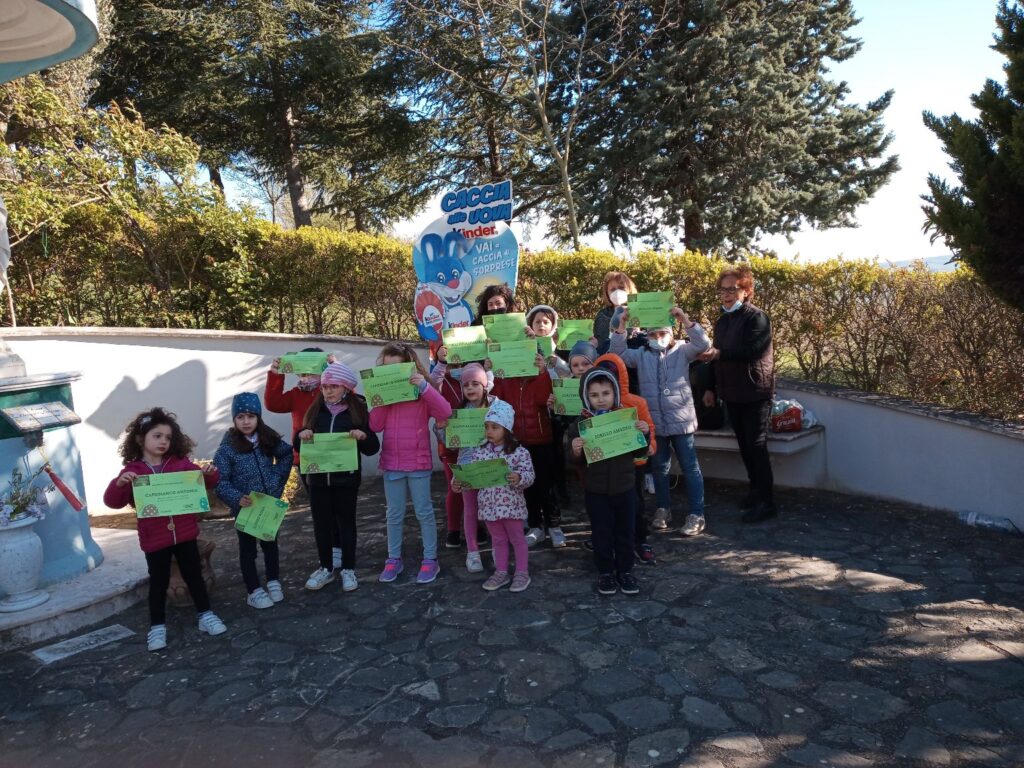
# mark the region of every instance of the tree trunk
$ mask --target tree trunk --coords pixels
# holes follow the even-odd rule
[[[209,168],[209,174],[211,183],[219,189],[222,196],[225,194],[225,188],[223,179],[220,168],[212,165]]]
[[[695,207],[688,207],[684,214],[684,235],[683,240],[685,249],[689,251],[697,251],[701,249],[702,241],[704,233],[704,228],[701,210]]]
[[[294,128],[294,117],[291,105],[285,103],[280,114],[279,125],[280,146],[284,153],[286,181],[290,198],[295,227],[311,226],[312,221],[305,189],[305,182],[299,161]]]

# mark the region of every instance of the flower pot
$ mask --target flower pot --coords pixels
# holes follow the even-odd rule
[[[43,564],[43,548],[41,540],[32,528],[39,518],[31,516],[11,521],[5,526],[0,526],[0,592],[6,593],[6,597],[0,600],[0,612],[12,612],[34,607],[48,601],[49,593],[36,589]]]

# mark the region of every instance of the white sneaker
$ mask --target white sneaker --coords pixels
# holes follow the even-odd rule
[[[317,590],[321,589],[333,580],[335,576],[334,571],[329,571],[322,566],[312,573],[305,584],[305,588],[309,590]]]
[[[358,581],[354,570],[350,569],[341,570],[341,573],[342,590],[348,592],[358,589]]]
[[[566,536],[560,527],[554,527],[549,530],[552,546],[556,548],[566,547]]]
[[[530,528],[525,537],[529,547],[532,547],[544,541],[546,537],[542,528]]]
[[[211,611],[207,611],[198,617],[198,630],[212,636],[223,634],[227,631],[226,626],[220,618]]]
[[[481,556],[479,552],[468,552],[466,558],[466,567],[468,572],[473,573],[483,572],[484,568],[482,562]]]
[[[167,647],[166,636],[166,625],[155,625],[150,628],[147,637],[147,649],[151,652],[162,650]]]
[[[274,602],[268,592],[262,588],[258,588],[250,593],[247,598],[247,604],[251,607],[258,609],[265,609],[273,607]]]
[[[653,474],[648,473],[644,475],[644,488],[647,495],[655,495],[655,490],[654,479]]]
[[[691,514],[686,517],[685,523],[680,532],[685,536],[696,536],[703,532],[705,528],[705,517]]]
[[[342,565],[342,548],[332,548],[332,566],[334,570],[340,570]]]
[[[267,582],[266,590],[273,602],[276,603],[280,602],[284,600],[284,595],[282,586],[280,582],[276,580],[272,580]]]
[[[668,528],[668,523],[671,519],[671,512],[667,509],[658,507],[655,512],[651,524],[651,528],[658,530],[664,530]]]

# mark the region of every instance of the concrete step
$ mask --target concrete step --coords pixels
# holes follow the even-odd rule
[[[98,567],[69,581],[49,585],[46,590],[51,595],[48,601],[32,609],[11,613],[0,613],[0,652],[13,650],[58,637],[107,619],[146,597],[148,584],[148,573],[145,558],[139,547],[136,530],[92,529],[92,535],[104,554],[104,560]]]

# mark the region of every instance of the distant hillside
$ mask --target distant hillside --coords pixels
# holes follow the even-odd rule
[[[910,267],[922,260],[928,270],[934,272],[944,272],[956,270],[957,266],[955,262],[949,263],[953,257],[950,253],[949,255],[929,257],[924,259],[911,259],[892,262],[888,262],[889,266],[895,268],[903,268]]]

